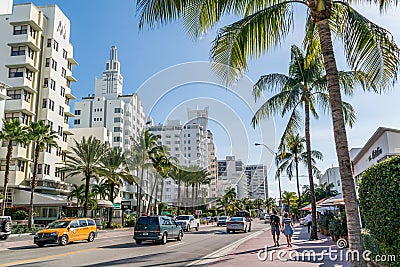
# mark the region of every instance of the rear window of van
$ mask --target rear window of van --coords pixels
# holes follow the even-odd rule
[[[145,226],[152,225],[156,225],[160,224],[158,222],[158,218],[156,217],[140,217],[137,223],[137,225],[141,225]]]

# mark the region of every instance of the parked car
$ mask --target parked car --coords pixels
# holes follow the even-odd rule
[[[134,233],[133,238],[137,244],[141,244],[144,241],[159,241],[162,245],[166,244],[168,239],[176,239],[177,241],[181,241],[183,237],[183,231],[181,227],[171,218],[167,216],[144,216],[139,218],[136,225],[134,229]]]
[[[266,213],[261,213],[259,217],[260,220],[264,220],[267,215]]]
[[[94,220],[90,218],[62,218],[64,219],[57,220],[51,223],[44,229],[37,232],[34,237],[34,242],[37,246],[42,247],[48,243],[54,243],[59,245],[64,246],[73,241],[81,241],[86,240],[92,243],[97,235],[97,227]]]
[[[206,222],[209,223],[213,223],[213,218],[211,216],[207,216],[206,218]]]
[[[0,216],[0,240],[5,240],[8,238],[11,233],[12,229],[12,221],[10,216]]]
[[[183,230],[188,232],[192,229],[194,229],[197,231],[199,230],[200,222],[200,220],[199,219],[195,219],[193,215],[181,215],[177,216],[175,221]]]
[[[266,224],[270,223],[270,215],[266,214],[265,216],[264,223]]]
[[[221,216],[218,218],[217,225],[218,226],[226,226],[226,222],[229,221],[230,217],[228,216]]]
[[[231,217],[230,220],[226,222],[226,225],[227,233],[238,231],[242,231],[245,232],[250,231],[250,222],[245,219],[247,218],[243,217]]]

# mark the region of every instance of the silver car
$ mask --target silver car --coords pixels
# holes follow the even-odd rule
[[[225,226],[227,221],[229,221],[230,217],[228,216],[222,216],[220,217],[219,217],[217,222],[217,226]]]
[[[247,232],[249,229],[250,231],[250,223],[243,217],[233,217],[228,221],[226,223],[227,233],[238,231],[240,231]]]

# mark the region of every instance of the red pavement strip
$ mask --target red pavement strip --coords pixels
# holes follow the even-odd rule
[[[350,266],[349,262],[337,261],[332,261],[327,257],[327,253],[324,253],[325,257],[324,260],[320,260],[320,254],[323,249],[329,250],[329,246],[333,249],[338,249],[335,242],[332,241],[321,235],[320,240],[312,241],[308,241],[308,237],[307,228],[302,226],[297,225],[292,240],[293,248],[287,248],[286,243],[286,238],[282,233],[280,237],[280,247],[274,249],[272,236],[270,230],[268,230],[261,234],[243,243],[227,255],[219,259],[213,264],[209,265],[213,267],[232,266],[245,266],[249,267],[258,266],[270,266],[274,267],[294,265],[307,267],[310,266],[339,267],[345,267]],[[293,255],[302,255],[301,252],[305,249],[315,249],[317,254],[317,262],[310,262],[308,259],[295,261],[294,259],[290,260],[289,254],[292,250]],[[265,253],[259,253],[259,251],[264,252],[265,250],[265,246],[268,246],[268,257],[264,261],[259,259],[265,257]],[[278,252],[283,254],[278,258]]]

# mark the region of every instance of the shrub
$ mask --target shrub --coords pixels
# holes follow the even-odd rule
[[[13,225],[11,233],[14,234],[19,234],[30,233],[34,233],[38,230],[37,229],[33,227],[29,229],[26,225]]]
[[[327,213],[325,214],[320,216],[318,220],[318,224],[321,229],[329,229],[329,224],[333,219],[333,214],[331,213]]]
[[[394,156],[367,169],[363,174],[360,182],[359,191],[361,215],[369,232],[371,239],[375,240],[381,254],[394,255],[400,259],[400,203],[400,156]],[[400,266],[399,261],[396,265],[392,265],[385,263],[387,266]]]
[[[29,216],[27,212],[24,210],[19,210],[15,212],[14,211],[12,218],[14,220],[27,220]]]
[[[348,235],[348,231],[346,217],[345,213],[342,214],[338,216],[334,216],[330,222],[329,223],[329,231],[332,236],[337,237],[346,236]]]
[[[126,214],[125,221],[125,225],[129,227],[134,227],[136,223],[136,217],[133,215],[129,215],[131,214],[127,215]]]
[[[113,229],[122,228],[122,224],[118,223],[114,223],[116,222],[112,223],[111,224],[111,228]]]

